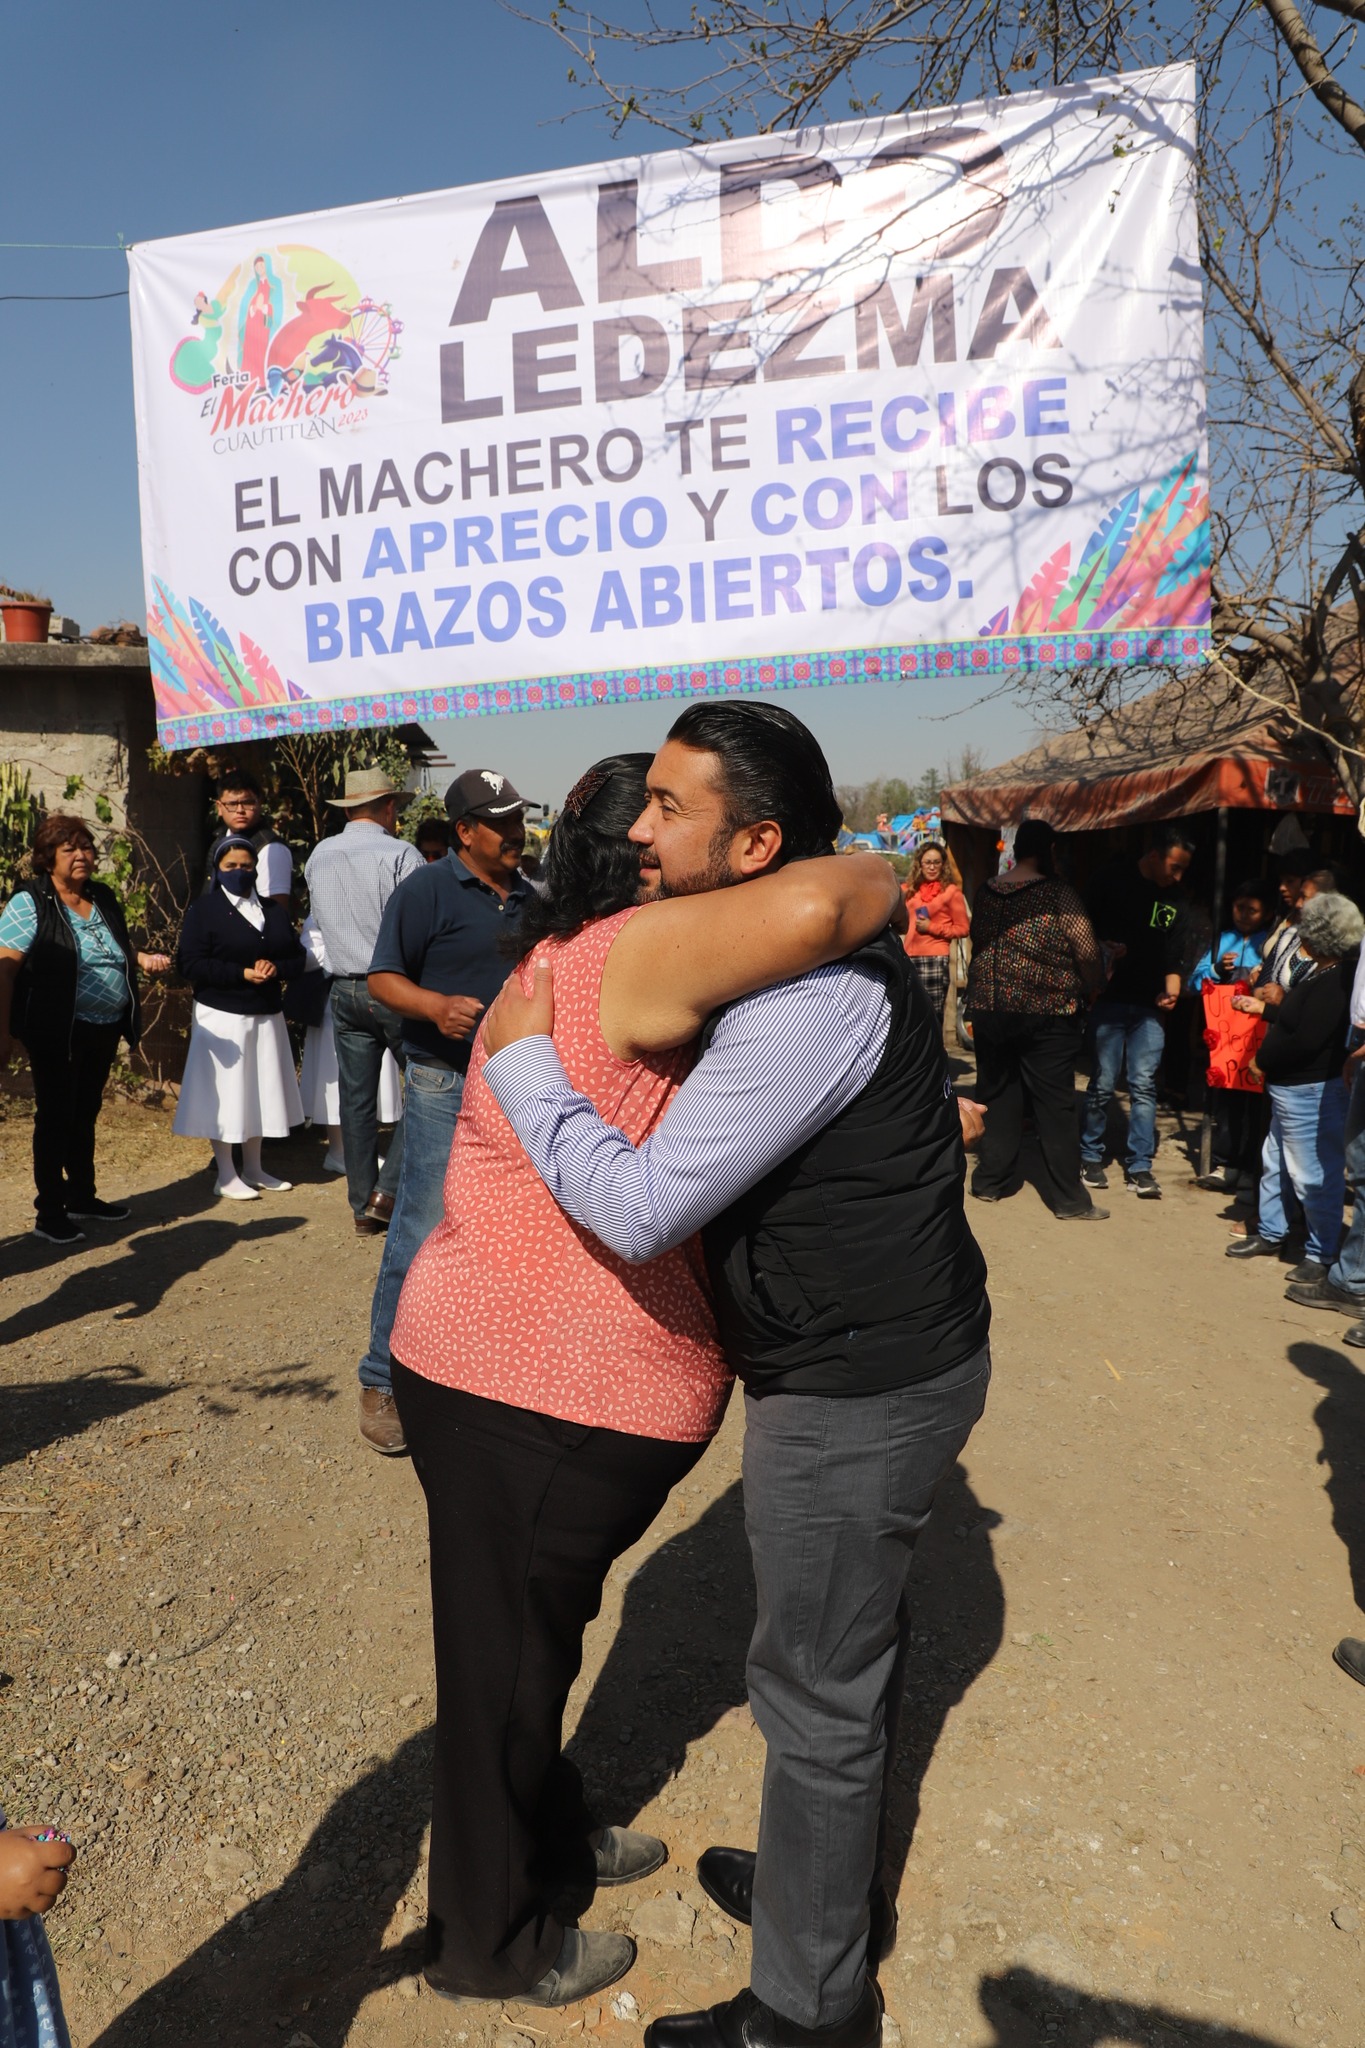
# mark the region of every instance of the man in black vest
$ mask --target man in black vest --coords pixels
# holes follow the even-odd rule
[[[653,2048],[876,2048],[881,2006],[868,1970],[894,1938],[895,1907],[879,1875],[908,1641],[906,1585],[911,1555],[936,1490],[982,1412],[990,1371],[985,1266],[964,1217],[962,1132],[934,1013],[890,933],[850,959],[730,1006],[709,1030],[704,1054],[653,1136],[638,1152],[571,1089],[547,1036],[553,1003],[545,973],[528,999],[511,982],[485,1026],[486,1078],[545,1181],[568,1213],[626,1259],[650,1259],[702,1227],[723,1343],[746,1392],[745,1503],[759,1602],[748,1667],[749,1698],[768,1747],[758,1854],[709,1849],[698,1864],[702,1886],[734,1918],[753,1921],[751,1988],[710,2011],[656,2019],[645,2038]],[[678,720],[650,770],[648,807],[632,833],[668,893],[693,893],[745,880],[790,859],[829,854],[840,820],[826,762],[811,734],[785,709],[746,701],[695,705]]]

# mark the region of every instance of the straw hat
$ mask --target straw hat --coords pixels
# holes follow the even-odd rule
[[[413,794],[394,785],[382,769],[350,770],[345,775],[344,795],[329,797],[328,802],[333,806],[348,809],[374,803],[391,795],[401,803],[411,802]]]

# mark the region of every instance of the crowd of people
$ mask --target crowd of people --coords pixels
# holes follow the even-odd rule
[[[1015,1195],[1031,1115],[1043,1198],[1058,1220],[1097,1220],[1113,1157],[1139,1200],[1158,1201],[1156,1087],[1169,1014],[1184,991],[1222,990],[1254,1056],[1214,1114],[1213,1188],[1257,1194],[1256,1218],[1231,1255],[1295,1257],[1290,1298],[1365,1319],[1365,1213],[1343,1233],[1346,1178],[1365,1171],[1365,993],[1356,963],[1365,921],[1332,872],[1289,860],[1274,892],[1250,881],[1232,891],[1231,924],[1189,971],[1188,836],[1174,826],[1076,891],[1048,823],[1021,824],[1011,866],[966,898],[945,845],[922,846],[904,887],[875,852],[828,859],[841,822],[827,764],[811,733],[784,708],[746,700],[691,705],[658,751],[597,761],[569,791],[539,874],[525,872],[525,803],[504,774],[467,770],[446,791],[447,827],[400,838],[401,792],[379,771],[353,771],[336,801],[346,823],[307,859],[308,920],[295,929],[292,865],[242,778],[225,782],[203,891],[186,910],[176,961],[195,998],[175,1132],[210,1145],[218,1197],[249,1201],[288,1187],[262,1165],[262,1144],[311,1118],[326,1129],[359,1238],[384,1237],[359,1383],[361,1436],[381,1454],[409,1453],[427,1505],[437,1708],[425,1976],[438,1995],[560,2007],[595,1995],[632,1968],[634,1941],[565,1916],[565,1886],[628,1884],[663,1866],[666,1845],[595,1812],[563,1747],[563,1711],[613,1562],[645,1533],[743,1388],[745,1520],[758,1596],[747,1691],[767,1751],[757,1848],[714,1844],[697,1865],[702,1890],[754,1936],[749,1987],[717,2007],[655,2018],[647,2048],[878,2048],[877,1963],[896,1937],[886,1809],[909,1646],[908,1567],[937,1490],[983,1412],[991,1373],[985,1265],[966,1218],[966,1146],[980,1144],[970,1193],[985,1203]],[[135,952],[79,819],[54,817],[39,831],[34,876],[0,913],[0,1048],[21,1037],[35,1070],[37,1229],[59,1245],[81,1241],[80,1222],[128,1213],[96,1197],[93,1166],[98,1097],[120,1036],[137,1042],[139,973],[166,973],[169,959]],[[71,1851],[52,1830],[9,1836],[0,1821],[0,1919],[12,1922],[5,1972],[64,2041],[50,1958],[28,1920],[61,1890]],[[943,1033],[951,948],[967,940],[977,1104],[955,1097]],[[1111,1145],[1114,1097],[1127,1070],[1126,1135]],[[1337,1661],[1365,1683],[1365,1645],[1346,1641]],[[286,1017],[307,1031],[301,1085]]]

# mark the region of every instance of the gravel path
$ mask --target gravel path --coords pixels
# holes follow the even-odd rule
[[[616,1994],[562,2014],[445,2004],[419,1987],[431,1684],[421,1499],[406,1460],[380,1460],[356,1439],[353,1382],[379,1250],[351,1234],[342,1186],[320,1174],[321,1145],[304,1136],[268,1156],[299,1185],[250,1207],[215,1202],[196,1147],[172,1139],[164,1115],[114,1104],[101,1122],[102,1192],[134,1197],[134,1219],[65,1256],[29,1237],[23,1111],[0,1122],[4,1264],[0,1531],[7,1550],[0,1796],[15,1821],[58,1819],[81,1844],[76,1877],[49,1922],[78,2048],[451,2043],[526,2048],[583,2034],[626,2048],[648,2016],[726,1995],[747,1979],[748,1939],[702,1898],[691,1865],[708,1840],[754,1841],[762,1750],[744,1701],[743,1662],[752,1598],[739,1499],[739,1411],[644,1542],[617,1570],[571,1706],[575,1748],[609,1818],[647,1824],[671,1843],[671,1867],[640,1887],[601,1895],[587,1923],[635,1930],[641,1961]],[[1329,1662],[1365,1596],[1365,1381],[1334,1317],[1285,1304],[1278,1266],[1226,1264],[1221,1201],[1193,1190],[1167,1147],[1160,1206],[1111,1193],[1112,1222],[1077,1232],[1051,1223],[1032,1194],[972,1214],[992,1264],[997,1378],[986,1414],[916,1561],[916,1657],[898,1780],[901,1942],[883,1971],[889,2041],[991,2048],[1323,2043],[1358,2048],[1365,1847],[1365,1695]]]

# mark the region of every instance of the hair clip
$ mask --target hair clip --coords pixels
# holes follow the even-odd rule
[[[601,767],[593,767],[584,773],[575,784],[564,800],[564,810],[576,819],[580,818],[587,805],[600,791],[610,779],[611,770]]]

